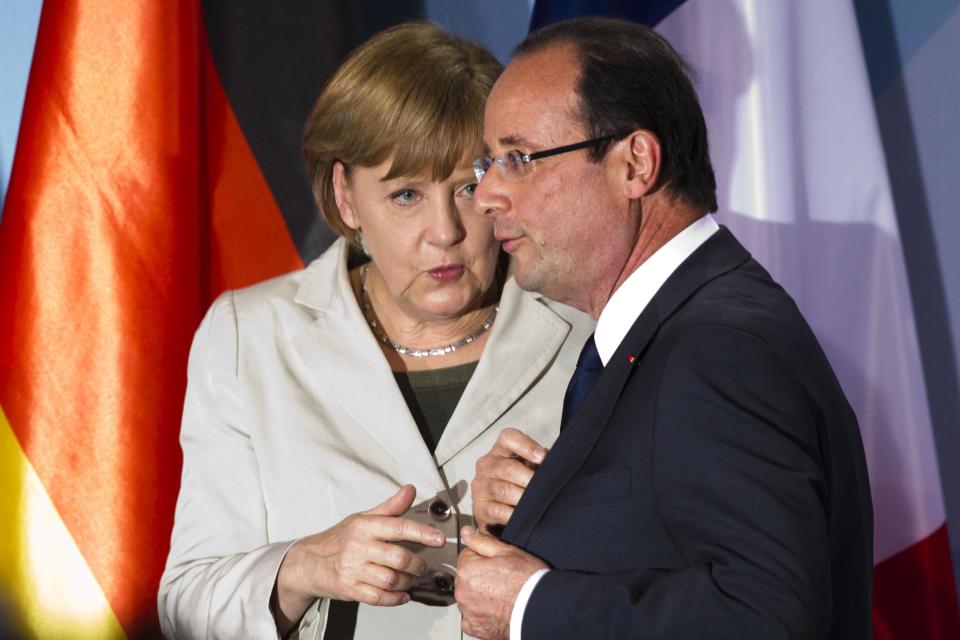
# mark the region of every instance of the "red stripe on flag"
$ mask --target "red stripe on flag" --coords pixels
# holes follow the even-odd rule
[[[207,187],[210,206],[211,239],[208,258],[212,298],[224,290],[238,288],[300,268],[303,264],[276,203],[225,94],[208,47],[203,47],[203,66],[205,94],[204,134],[205,138]]]
[[[299,267],[300,260],[215,74],[196,2],[130,3],[122,0],[82,3],[48,0],[44,4],[14,167],[0,230],[0,402],[19,441],[123,626],[136,638],[157,633],[156,592],[167,550],[180,469],[178,434],[188,350],[193,333],[213,295],[225,286],[237,286]]]
[[[926,538],[876,565],[874,575],[873,614],[874,640],[902,640],[910,638],[922,638],[926,640],[954,640],[960,637],[960,614],[956,594],[946,524]]]

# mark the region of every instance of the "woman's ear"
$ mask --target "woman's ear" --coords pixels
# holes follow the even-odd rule
[[[659,177],[662,151],[659,139],[652,132],[640,129],[633,132],[621,141],[619,155],[623,176],[623,185],[624,195],[630,199],[638,199],[655,191],[659,186]]]
[[[341,161],[336,161],[333,166],[332,179],[335,200],[340,217],[344,224],[351,229],[360,230],[360,222],[356,214],[355,208],[353,204],[353,195],[350,183],[348,178],[346,166]]]

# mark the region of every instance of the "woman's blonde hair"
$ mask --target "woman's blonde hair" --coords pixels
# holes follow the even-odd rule
[[[335,201],[332,182],[333,166],[338,160],[348,166],[375,166],[393,157],[387,179],[403,176],[430,176],[432,180],[444,180],[482,149],[484,101],[503,67],[494,56],[480,46],[457,37],[428,22],[408,22],[379,33],[351,53],[327,83],[308,118],[301,142],[314,194],[325,220],[334,231],[357,243],[356,233],[342,222]]]

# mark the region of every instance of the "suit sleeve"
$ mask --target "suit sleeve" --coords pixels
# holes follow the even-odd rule
[[[587,574],[569,571],[550,571],[535,588],[523,622],[523,640],[554,638],[816,638],[825,636],[831,612],[829,544],[826,517],[827,484],[824,476],[817,425],[820,416],[799,379],[768,345],[752,335],[731,328],[701,328],[682,337],[667,359],[656,396],[652,458],[629,462],[640,472],[650,471],[662,522],[683,564],[680,568],[643,567],[612,574]],[[630,393],[643,393],[628,385],[618,409],[629,410],[639,400]]]
[[[277,572],[290,542],[268,543],[266,511],[254,447],[246,426],[243,403],[237,382],[238,342],[237,318],[229,292],[216,301],[196,333],[189,360],[188,381],[180,438],[183,455],[183,469],[169,556],[158,594],[159,617],[164,635],[169,638],[201,638],[278,637],[269,604]]]

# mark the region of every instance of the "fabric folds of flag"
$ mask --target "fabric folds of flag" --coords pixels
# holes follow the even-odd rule
[[[899,232],[852,4],[827,0],[770,3],[745,0],[650,0],[644,3],[615,0],[537,0],[531,27],[578,15],[614,15],[655,25],[698,71],[698,87],[711,135],[711,152],[718,179],[719,216],[795,298],[820,339],[859,418],[868,460],[875,513],[874,637],[879,640],[916,638],[945,639],[960,637],[960,625],[932,425]]]
[[[239,286],[301,266],[301,259],[222,88],[207,40],[201,9],[195,2],[131,3],[118,0],[84,3],[49,0],[44,2],[15,161],[0,230],[0,475],[3,499],[0,505],[0,630],[14,637],[73,638],[156,637],[156,591],[168,546],[181,463],[177,439],[187,356],[193,332],[212,297],[222,288]]]
[[[14,165],[0,227],[0,520],[0,637],[97,638],[159,636],[155,596],[168,549],[181,466],[178,437],[188,351],[195,328],[216,294],[298,268],[318,255],[333,238],[316,211],[297,144],[303,124],[326,79],[351,49],[374,33],[404,19],[423,17],[420,0],[295,0],[283,3],[202,0],[136,3],[114,0],[87,3],[44,1]]]

